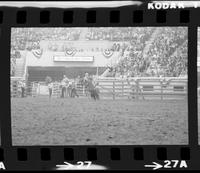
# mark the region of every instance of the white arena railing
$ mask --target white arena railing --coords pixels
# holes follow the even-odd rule
[[[120,97],[140,99],[141,98],[143,99],[156,97],[157,98],[163,99],[170,98],[174,98],[174,99],[182,97],[183,98],[187,98],[187,78],[184,77],[178,78],[173,77],[169,78],[151,77],[153,78],[145,77],[139,77],[137,78],[100,78],[98,79],[99,83],[99,87],[101,88],[101,95],[104,95],[105,97],[109,95],[114,99],[120,98]]]

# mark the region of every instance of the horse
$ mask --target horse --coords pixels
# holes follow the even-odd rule
[[[86,91],[91,95],[89,96],[95,100],[99,100],[99,90],[93,82],[92,79],[88,79],[90,80],[84,82],[84,84]]]

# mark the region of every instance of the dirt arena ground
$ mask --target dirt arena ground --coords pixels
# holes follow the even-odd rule
[[[42,98],[11,98],[12,129],[13,145],[141,145],[180,144],[188,144],[188,115],[187,100],[144,100],[139,101],[129,100],[102,100],[96,101],[86,98],[72,99],[68,98],[64,99],[56,98],[50,99],[40,97]]]

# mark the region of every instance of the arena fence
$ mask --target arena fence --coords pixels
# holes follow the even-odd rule
[[[147,77],[145,78],[133,78],[125,79],[117,78],[119,79],[113,78],[109,78],[99,79],[99,84],[101,95],[102,96],[107,97],[111,96],[113,99],[122,98],[147,99],[145,98],[158,98],[162,99],[175,98],[173,99],[180,98],[187,98],[187,78],[151,78]]]
[[[163,100],[164,99],[178,99],[182,98],[187,99],[187,78],[129,78],[115,78],[106,77],[97,79],[98,83],[99,83],[98,87],[100,92],[100,98],[105,99],[137,99],[135,100],[144,99],[152,99],[154,98]],[[27,84],[25,95],[28,96],[35,97],[40,96],[44,96],[48,95],[48,88],[45,82],[32,82]],[[11,78],[11,97],[20,97],[21,89],[19,83],[20,79],[16,78]],[[53,90],[52,97],[59,98],[61,94],[60,82],[53,82]],[[85,97],[88,95],[83,85],[79,84],[76,87],[78,95],[81,97]]]
[[[20,91],[21,91],[19,86],[19,82],[23,79],[19,77],[11,77],[10,84],[10,92],[11,90],[10,95],[12,97],[19,97],[20,95]]]

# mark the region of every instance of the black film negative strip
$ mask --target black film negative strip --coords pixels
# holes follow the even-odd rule
[[[1,127],[0,170],[92,170],[200,170],[200,148],[200,129],[200,119],[198,113],[198,46],[199,37],[198,32],[200,24],[198,18],[200,11],[194,2],[190,1],[190,5],[175,3],[149,2],[134,4],[118,5],[120,1],[116,1],[111,7],[109,2],[102,5],[88,8],[78,6],[76,1],[71,8],[63,6],[64,2],[59,2],[60,7],[49,6],[43,9],[33,5],[23,7],[4,5],[0,6],[0,19],[1,87],[1,110],[0,123]],[[97,0],[86,5],[100,4]]]

